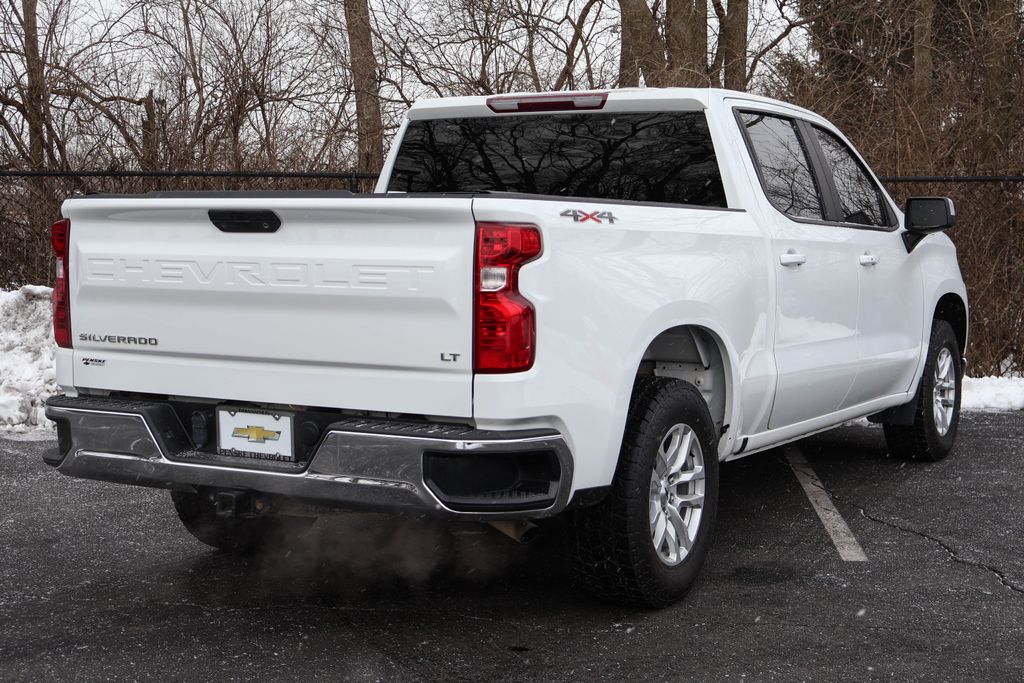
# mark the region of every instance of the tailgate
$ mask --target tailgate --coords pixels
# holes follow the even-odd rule
[[[472,269],[475,231],[470,198],[347,197],[280,193],[275,195],[89,197],[66,201],[63,214],[71,219],[71,316],[74,345],[74,384],[79,387],[284,404],[465,417],[472,416]],[[208,210],[275,212],[282,222],[274,233],[223,232],[210,221]]]

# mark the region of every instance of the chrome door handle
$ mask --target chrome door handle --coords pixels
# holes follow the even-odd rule
[[[865,266],[872,266],[877,265],[879,261],[878,257],[868,252],[866,252],[859,257],[859,261],[860,265]]]
[[[804,264],[806,261],[806,257],[802,254],[797,253],[792,249],[780,255],[780,264],[787,267],[798,266]]]

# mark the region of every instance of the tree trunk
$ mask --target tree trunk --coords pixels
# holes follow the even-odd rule
[[[144,117],[142,123],[142,139],[140,163],[140,168],[145,171],[154,171],[159,169],[159,133],[153,89],[150,89],[142,102],[144,110]],[[146,191],[156,190],[158,178],[145,178],[142,184]]]
[[[24,53],[27,85],[23,103],[29,139],[28,164],[32,170],[45,170],[47,166],[46,122],[48,114],[48,99],[43,61],[39,51],[37,0],[22,0],[24,39]],[[53,269],[46,267],[50,257],[49,250],[44,247],[48,242],[49,220],[59,214],[59,203],[47,177],[30,178],[27,184],[30,195],[24,199],[32,242],[37,248],[27,252],[22,274],[46,273],[46,281],[37,284],[52,284]]]
[[[666,8],[666,44],[668,56],[668,71],[665,86],[704,87],[709,85],[707,58],[708,43],[707,39],[708,25],[708,13],[707,0],[668,0]]]
[[[621,11],[619,77],[617,87],[621,88],[638,87],[640,74],[639,64],[636,55],[636,40],[632,22],[626,20],[626,9],[622,6]]]
[[[749,0],[729,0],[726,17],[720,28],[719,49],[723,51],[724,84],[727,89],[745,91],[747,84],[747,37]]]
[[[920,114],[924,111],[930,98],[933,69],[932,38],[932,25],[934,13],[934,0],[915,0],[913,63],[912,86],[914,104]]]
[[[378,67],[373,47],[368,0],[344,0],[353,82],[355,90],[358,146],[357,166],[360,171],[378,172],[383,164],[383,130],[377,78]]]
[[[979,52],[984,62],[984,81],[981,100],[983,114],[979,134],[982,141],[975,151],[978,156],[979,167],[988,172],[997,172],[1000,167],[1007,162],[1007,141],[1013,139],[1019,129],[1018,109],[1013,106],[1012,90],[1007,90],[1007,83],[1014,71],[1013,55],[1020,26],[1016,14],[1016,2],[1012,0],[990,0],[985,18],[984,44]]]
[[[22,0],[24,28],[24,53],[26,69],[27,90],[24,105],[29,137],[29,163],[32,168],[38,170],[45,167],[45,112],[46,92],[44,66],[39,52],[38,35],[37,0]]]
[[[140,166],[144,170],[150,171],[157,170],[159,166],[159,147],[158,126],[155,107],[154,93],[151,88],[143,100],[144,116],[142,124],[142,153]]]
[[[646,86],[657,87],[664,85],[666,70],[664,51],[664,43],[659,33],[656,20],[645,0],[619,0],[622,22],[623,35],[622,58],[620,62],[620,84],[625,87],[624,73],[632,80],[636,71],[642,73]],[[629,85],[637,85],[631,81]]]

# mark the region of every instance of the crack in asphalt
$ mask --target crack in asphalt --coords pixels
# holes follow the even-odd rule
[[[835,500],[849,504],[856,508],[864,518],[900,531],[912,534],[928,540],[937,545],[947,552],[949,559],[956,563],[968,566],[986,570],[996,577],[1000,584],[1018,594],[1024,595],[1024,587],[1018,585],[1009,579],[1004,571],[993,565],[963,557],[957,549],[941,539],[926,532],[899,524],[895,522],[878,517],[870,513],[863,507],[856,503],[833,496]]]
[[[943,549],[954,563],[986,570],[998,579],[1001,585],[1017,594],[1024,595],[1024,587],[1017,584],[1008,578],[1005,572],[996,566],[963,557],[958,550],[948,543],[931,534],[878,516],[871,513],[863,506],[855,502],[836,495],[822,483],[814,483],[823,491],[837,502],[852,506],[857,509],[862,517],[874,522],[901,532],[908,533],[930,541]]]

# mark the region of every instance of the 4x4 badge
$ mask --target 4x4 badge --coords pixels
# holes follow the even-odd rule
[[[590,212],[573,209],[568,209],[560,213],[560,216],[573,218],[574,222],[579,223],[590,221],[601,223],[605,221],[610,224],[614,224],[616,219],[612,212],[608,211],[596,211]]]

